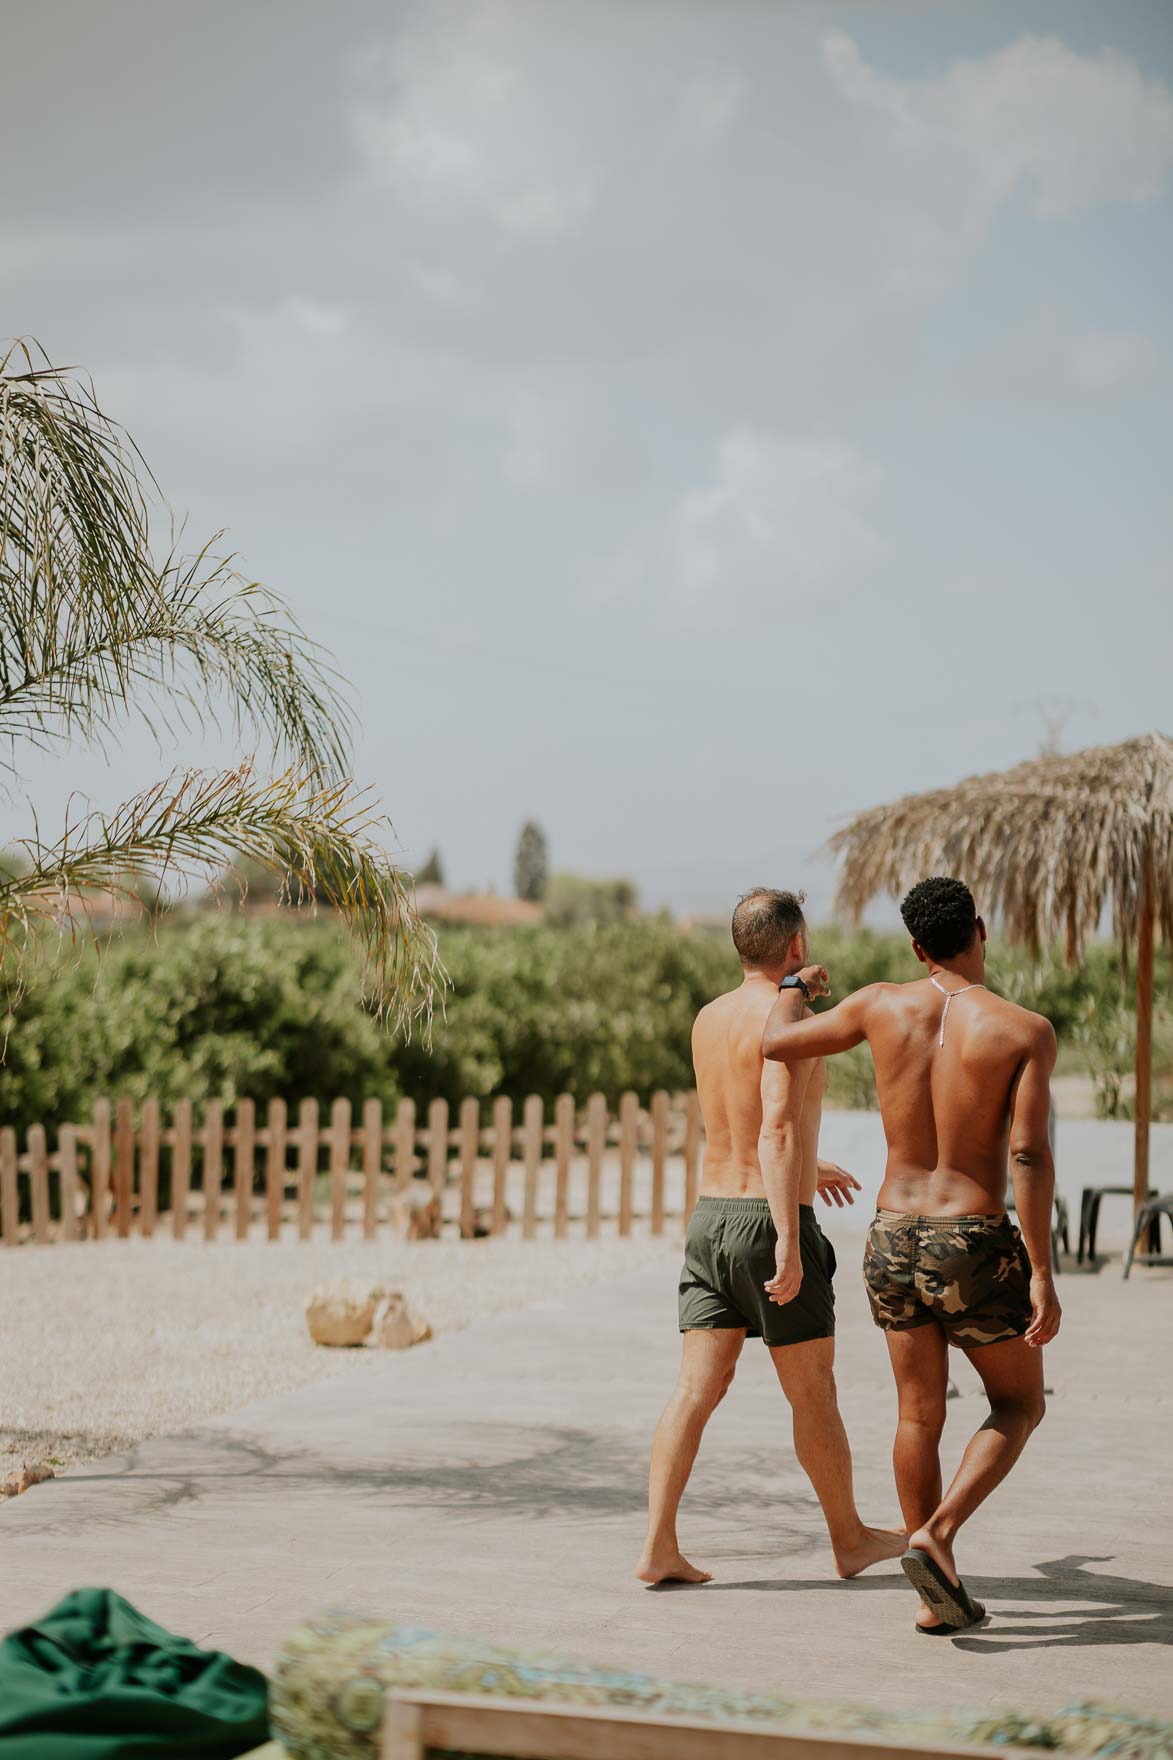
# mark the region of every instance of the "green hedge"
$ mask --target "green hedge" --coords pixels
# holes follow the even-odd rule
[[[355,959],[329,919],[257,915],[226,909],[170,917],[154,932],[130,931],[97,955],[55,965],[46,950],[32,971],[27,992],[7,1021],[8,1049],[0,1073],[0,1117],[19,1128],[84,1118],[98,1095],[222,1100],[349,1096],[351,1100],[480,1096],[604,1092],[612,1101],[629,1086],[642,1095],[691,1086],[690,1027],[702,1003],[738,980],[737,963],[724,933],[685,934],[661,918],[569,929],[443,930],[440,946],[454,983],[430,1045],[392,1041],[362,1007]],[[1131,1058],[1127,1007],[1121,1008],[1117,955],[1099,944],[1076,974],[1053,959],[1034,969],[1021,955],[992,950],[991,982],[1054,1020],[1069,1059],[1094,1070],[1107,1110],[1125,1110],[1116,1074]],[[817,931],[814,952],[830,966],[835,997],[871,980],[912,978],[918,972],[903,936]],[[833,1103],[868,1106],[874,1098],[870,1057],[862,1048],[830,1064]],[[1162,1070],[1173,1058],[1170,1034],[1158,1023],[1158,1092],[1173,1104]],[[1169,995],[1169,957],[1162,953],[1157,995]]]
[[[225,912],[164,921],[156,933],[130,931],[97,955],[56,967],[45,957],[32,972],[27,992],[7,1021],[9,1046],[0,1074],[0,1117],[18,1127],[83,1118],[99,1094],[233,1100],[248,1093],[261,1105],[275,1095],[394,1099],[539,1094],[640,1091],[691,1086],[690,1026],[697,1009],[738,976],[732,952],[711,939],[686,936],[659,920],[578,929],[446,930],[441,949],[454,981],[428,1047],[419,1037],[407,1043],[391,1039],[362,1007],[355,960],[330,921]]]

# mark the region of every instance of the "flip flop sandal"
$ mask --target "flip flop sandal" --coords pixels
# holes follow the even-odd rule
[[[985,1616],[985,1607],[971,1599],[963,1583],[953,1584],[930,1554],[919,1548],[911,1548],[902,1555],[900,1562],[905,1577],[926,1603],[945,1621],[948,1628],[954,1632],[978,1624]],[[919,1628],[931,1634],[943,1628]]]
[[[971,1626],[955,1626],[942,1623],[935,1626],[926,1626],[916,1623],[915,1630],[921,1635],[932,1637],[942,1636],[949,1637],[954,1637],[974,1628]],[[986,1608],[979,1602],[974,1602],[974,1606],[978,1616],[977,1624],[983,1623],[986,1617]]]

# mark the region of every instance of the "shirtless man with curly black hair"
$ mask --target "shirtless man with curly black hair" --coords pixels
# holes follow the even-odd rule
[[[802,1018],[802,996],[781,991],[764,1031],[764,1059],[785,1064],[835,1054],[867,1041],[872,1053],[889,1157],[863,1264],[873,1318],[885,1332],[898,1391],[899,1419],[894,1458],[898,1491],[910,1538],[901,1566],[921,1597],[916,1628],[927,1635],[947,1635],[981,1622],[986,1610],[969,1596],[955,1568],[955,1533],[1009,1472],[1044,1413],[1042,1347],[1056,1335],[1061,1317],[1049,1257],[1054,1171],[1049,1139],[1049,1085],[1057,1051],[1050,1022],[991,993],[985,986],[985,929],[968,888],[958,879],[934,876],[912,888],[900,907],[916,956],[929,971],[921,982],[867,986],[823,1014]],[[963,1348],[983,1379],[991,1415],[971,1441],[944,1496],[938,1447],[945,1419],[948,1347]],[[1009,1156],[1021,1235],[1004,1210]]]

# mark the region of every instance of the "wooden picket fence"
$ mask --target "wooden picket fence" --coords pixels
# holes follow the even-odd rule
[[[230,1226],[240,1241],[262,1227],[269,1240],[309,1239],[325,1210],[333,1240],[358,1231],[368,1240],[390,1224],[400,1230],[421,1195],[434,1202],[435,1225],[466,1237],[501,1234],[518,1221],[522,1238],[566,1237],[574,1223],[591,1239],[613,1223],[620,1236],[630,1236],[635,1219],[646,1217],[653,1234],[691,1213],[698,1184],[702,1125],[696,1095],[658,1091],[645,1112],[633,1092],[622,1094],[616,1115],[598,1093],[579,1111],[571,1095],[558,1096],[549,1121],[541,1097],[526,1098],[518,1123],[509,1097],[492,1101],[487,1120],[476,1097],[461,1102],[454,1129],[447,1100],[433,1099],[421,1125],[412,1100],[401,1100],[391,1121],[377,1099],[367,1100],[356,1125],[349,1100],[335,1099],[324,1122],[318,1100],[305,1098],[291,1121],[285,1101],[271,1100],[262,1125],[251,1100],[238,1101],[229,1120],[219,1102],[208,1102],[197,1128],[190,1101],[178,1101],[166,1126],[156,1101],[97,1100],[91,1124],[63,1124],[51,1151],[44,1126],[30,1126],[22,1154],[13,1127],[0,1127],[0,1245],[171,1234],[178,1239],[197,1227],[209,1242]],[[170,1190],[169,1208],[159,1207],[164,1185]]]

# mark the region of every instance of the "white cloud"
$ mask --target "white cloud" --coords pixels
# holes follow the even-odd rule
[[[394,433],[394,400],[407,401],[410,360],[373,362],[366,345],[354,333],[350,312],[344,306],[294,295],[271,304],[223,305],[208,315],[208,327],[215,342],[214,358],[205,360],[187,350],[180,335],[167,347],[145,352],[139,362],[95,361],[95,377],[111,407],[124,412],[132,433],[143,427],[152,408],[183,410],[183,419],[169,446],[165,474],[186,469],[199,492],[210,473],[228,484],[290,481],[286,473],[320,471],[324,452],[334,459],[350,448],[348,471],[377,457],[374,438]]]
[[[684,137],[698,144],[707,145],[728,134],[743,113],[749,96],[749,80],[742,69],[728,68],[723,70],[711,70],[687,82],[683,90],[680,109]]]
[[[718,446],[714,482],[683,496],[667,522],[666,537],[676,595],[686,604],[703,604],[719,593],[757,588],[789,594],[820,588],[862,558],[872,547],[871,529],[863,508],[871,493],[873,476],[856,454],[838,443],[795,439],[740,428],[723,437]]]
[[[711,481],[681,494],[656,528],[617,553],[591,580],[591,598],[620,601],[650,590],[672,610],[700,624],[728,616],[731,604],[747,601],[778,602],[793,607],[808,595],[822,596],[849,588],[880,546],[870,515],[879,473],[854,450],[836,441],[794,437],[741,426],[726,433],[718,443]]]
[[[290,296],[271,306],[230,306],[219,314],[235,340],[238,364],[253,382],[255,392],[263,386],[267,396],[275,396],[284,404],[295,406],[308,399],[313,392],[329,384],[341,363],[352,356],[348,314],[343,307],[300,296]]]
[[[1068,215],[1095,202],[1145,200],[1160,190],[1173,162],[1173,101],[1166,87],[1118,54],[1082,55],[1057,40],[1026,37],[984,57],[953,61],[935,78],[895,78],[866,61],[851,37],[814,31],[804,8],[734,8],[724,24],[719,10],[680,7],[670,33],[655,27],[651,9],[601,0],[566,11],[543,0],[428,0],[356,69],[350,122],[360,170],[352,200],[385,235],[406,289],[419,262],[440,292],[431,304],[414,289],[410,319],[457,352],[487,360],[644,362],[683,347],[712,380],[722,424],[737,410],[769,426],[772,396],[786,395],[789,423],[815,423],[827,389],[887,380],[895,331],[961,278],[987,243],[991,216],[1020,188],[1040,215]]]
[[[1160,353],[1150,337],[1132,333],[1099,333],[1077,337],[1066,352],[1063,362],[1071,383],[1077,390],[1095,395],[1108,394],[1132,388],[1150,380],[1158,368]]]
[[[359,70],[365,93],[352,111],[352,130],[368,174],[409,201],[425,204],[447,203],[490,220],[507,232],[532,237],[555,235],[576,225],[589,212],[595,197],[593,181],[578,159],[573,139],[562,146],[557,92],[532,81],[524,64],[524,37],[513,34],[514,8],[497,0],[483,0],[456,8],[440,0],[417,29],[405,31],[381,53],[367,54]],[[541,138],[545,150],[534,153],[535,140]]]
[[[446,343],[485,359],[646,360],[656,351],[711,337],[735,355],[742,339],[758,338],[754,375],[762,376],[763,352],[788,355],[801,326],[803,363],[832,352],[862,299],[895,274],[889,263],[933,250],[941,222],[927,222],[933,243],[920,250],[926,222],[902,191],[879,183],[864,151],[862,185],[856,187],[854,149],[842,165],[822,155],[828,119],[820,44],[796,15],[739,13],[734,37],[715,14],[683,8],[666,34],[645,8],[598,2],[566,13],[539,0],[429,0],[356,69],[350,120],[363,190],[354,199],[403,262],[427,263],[429,279],[477,293],[464,307],[442,295]],[[744,408],[740,381],[730,391]]]
[[[763,591],[780,579],[811,585],[836,579],[867,533],[869,501],[850,453],[784,434],[857,433],[864,409],[889,411],[895,452],[916,445],[917,399],[932,399],[941,362],[972,360],[985,327],[967,300],[966,274],[983,248],[1013,301],[1016,241],[988,236],[994,207],[1019,188],[1050,213],[1092,198],[1138,200],[1165,176],[1168,91],[1117,55],[1081,56],[1059,43],[1025,39],[926,79],[890,78],[843,36],[826,39],[806,7],[645,7],[622,0],[429,0],[387,13],[384,42],[350,69],[338,123],[352,130],[355,158],[284,206],[219,203],[195,220],[164,211],[37,237],[22,299],[62,355],[77,353],[71,289],[86,281],[84,356],[94,367],[138,368],[133,410],[185,411],[172,445],[196,457],[197,481],[243,482],[242,470],[315,471],[327,443],[346,477],[383,485],[429,482],[442,500],[460,483],[533,492],[554,481],[581,502],[583,527],[568,544],[612,553],[597,589],[616,598],[647,590],[677,605],[705,603],[724,576]],[[1122,262],[1118,288],[1089,281],[1081,332],[1037,336],[990,375],[1004,393],[1098,397],[1143,383],[1157,359],[1125,306],[1134,269]],[[232,313],[188,269],[194,248],[203,260],[232,262]],[[684,461],[713,457],[711,476]],[[225,434],[225,399],[240,413]]]
[[[1025,184],[1038,215],[1062,219],[1100,202],[1146,203],[1160,195],[1173,168],[1173,96],[1159,80],[1147,78],[1134,63],[1108,49],[1095,56],[1081,55],[1057,39],[1025,37],[986,58],[958,61],[936,80],[894,80],[866,63],[852,38],[833,32],[824,39],[827,67],[841,97],[884,118],[900,151],[926,158],[943,153],[962,162],[983,202],[993,207]]]
[[[552,441],[548,411],[537,395],[527,391],[518,393],[512,401],[507,416],[507,443],[502,459],[502,470],[506,480],[516,488],[530,490],[542,487],[549,482],[553,474]]]
[[[1075,400],[1104,399],[1131,392],[1151,382],[1160,370],[1161,354],[1153,338],[1138,332],[1079,332],[1054,314],[1046,314],[1005,339],[977,363],[966,376],[971,391],[1001,395],[1007,391],[1033,398]]]
[[[442,264],[408,257],[401,260],[399,265],[405,287],[409,293],[415,294],[434,311],[467,312],[475,311],[481,302],[481,293],[473,277],[460,274]]]
[[[279,317],[288,321],[294,329],[304,331],[309,337],[334,338],[341,336],[348,328],[348,313],[340,306],[296,296],[292,296],[283,303]]]

